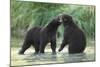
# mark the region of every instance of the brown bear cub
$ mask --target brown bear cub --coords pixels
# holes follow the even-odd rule
[[[42,53],[44,53],[44,50],[48,42],[49,43],[50,41],[51,45],[52,53],[55,54],[56,52],[56,35],[57,29],[58,27],[61,23],[59,19],[59,17],[55,17],[54,19],[53,17],[53,21],[52,19],[49,24],[45,27],[34,27],[29,30],[26,35],[24,42],[20,51],[19,50],[19,54],[24,54],[25,51],[32,45],[35,49],[35,54]]]
[[[61,19],[64,26],[64,31],[63,40],[61,45],[59,49],[59,52],[62,51],[65,46],[68,45],[68,50],[69,54],[82,53],[83,53],[86,47],[86,38],[84,33],[74,22],[71,16],[65,14],[61,14],[63,15],[60,15],[60,19]]]

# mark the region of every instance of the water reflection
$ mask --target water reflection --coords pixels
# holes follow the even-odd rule
[[[18,66],[23,65],[35,65],[46,64],[50,64],[54,63],[52,64],[57,63],[69,63],[80,62],[91,61],[95,61],[95,52],[94,47],[87,47],[87,48],[84,53],[80,54],[67,54],[69,53],[65,50],[61,52],[57,52],[57,54],[56,55],[52,55],[51,51],[49,50],[45,52],[47,53],[43,54],[40,54],[36,55],[32,54],[35,52],[32,52],[32,49],[28,52],[25,53],[25,55],[19,55],[17,51],[18,49],[19,48],[14,48],[11,55],[11,66],[13,66],[20,65]]]
[[[87,58],[86,55],[87,54],[68,54],[67,57],[65,53],[64,55],[62,56],[67,58],[64,59],[64,62],[79,62],[83,61],[85,60],[82,60]]]
[[[52,62],[52,61],[57,61],[57,54],[53,55],[51,53],[45,53],[45,54],[37,54],[37,55],[32,54],[34,55],[26,56],[26,58],[23,59],[28,61],[27,62],[42,62],[42,63],[45,62],[45,63],[50,61]],[[29,57],[28,59],[26,59],[27,57]],[[47,61],[45,62],[45,61]]]
[[[28,64],[30,62],[35,62],[35,64],[41,64],[52,63],[66,63],[79,62],[89,61],[93,61],[94,59],[94,54],[87,54],[85,53],[75,54],[61,53],[57,53],[56,55],[52,55],[52,54],[48,52],[48,53],[36,55],[30,55],[25,57],[24,60],[27,60]],[[37,62],[38,63],[36,63],[36,62]]]

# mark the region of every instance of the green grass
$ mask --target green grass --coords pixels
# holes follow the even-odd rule
[[[95,36],[95,6],[89,5],[77,5],[61,4],[54,4],[46,3],[30,2],[25,2],[13,0],[11,0],[11,34],[14,38],[15,36],[18,37],[24,37],[23,33],[24,35],[27,31],[29,29],[32,27],[37,26],[44,26],[48,24],[50,20],[59,14],[63,13],[71,15],[76,22],[75,22],[82,30],[83,28],[83,30],[88,37],[94,38]],[[61,34],[63,33],[61,32],[63,28],[62,26],[58,31],[60,31],[60,35]]]
[[[21,47],[21,46],[23,43],[24,38],[23,40],[19,38],[11,38],[10,43],[12,48],[13,47]]]

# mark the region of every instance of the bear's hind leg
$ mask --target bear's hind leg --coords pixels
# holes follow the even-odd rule
[[[54,40],[51,40],[51,44],[52,54],[56,54],[56,39],[52,39]]]
[[[83,53],[83,47],[82,46],[79,46],[77,44],[70,44],[68,50],[69,51],[69,54]],[[71,46],[72,45],[72,46]],[[77,45],[77,46],[76,45]]]
[[[45,48],[47,43],[47,41],[42,41],[40,45],[40,53],[44,53]]]
[[[27,41],[26,40],[22,46],[21,51],[20,49],[19,54],[24,54],[24,52],[32,45]]]
[[[35,51],[34,54],[38,54],[39,52],[39,44],[34,44]]]

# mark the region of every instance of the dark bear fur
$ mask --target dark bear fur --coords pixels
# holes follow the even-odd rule
[[[70,45],[68,47],[68,51],[70,54],[79,53],[83,53],[86,47],[86,38],[84,32],[80,29],[79,28],[74,22],[71,16],[65,14],[61,14],[63,15],[60,15],[60,17],[64,26],[64,38],[61,45],[59,49],[59,51],[63,50],[63,49],[66,45]]]
[[[32,45],[35,49],[35,54],[40,53],[38,52],[43,53],[44,53],[44,50],[48,42],[49,43],[50,41],[51,45],[52,53],[56,53],[56,33],[58,26],[62,23],[58,21],[60,21],[58,17],[55,18],[45,27],[40,28],[42,27],[35,27],[31,29],[28,31],[25,39],[21,49],[19,53],[20,54],[24,54],[24,53],[26,50],[27,49]]]
[[[20,51],[19,54],[24,54],[24,53],[26,50],[27,49],[32,45],[35,49],[35,53],[38,53],[39,51],[39,45],[40,41],[39,43],[40,33],[41,27],[36,27],[32,28],[27,32],[24,42]]]

